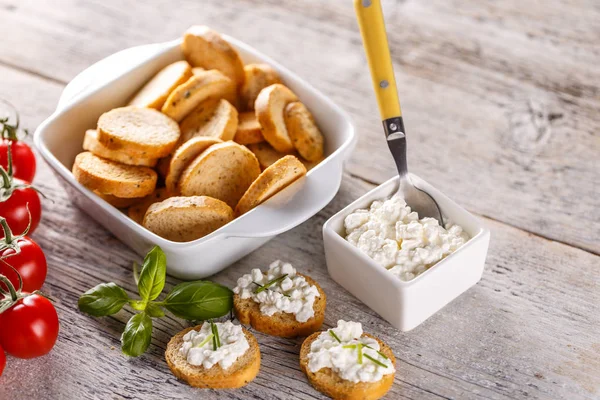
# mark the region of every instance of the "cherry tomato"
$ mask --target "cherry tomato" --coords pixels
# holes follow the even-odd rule
[[[36,169],[36,160],[33,152],[29,145],[21,141],[13,141],[5,138],[0,144],[0,165],[6,170],[8,170],[8,146],[11,145],[13,169],[13,176],[24,181],[31,183],[35,175]]]
[[[53,347],[57,339],[59,330],[59,320],[53,304],[46,298],[37,294],[33,294],[17,301],[15,305],[0,314],[0,344],[8,354],[20,358],[33,358],[47,354]]]
[[[44,254],[41,248],[29,237],[25,236],[14,240],[12,244],[18,246],[20,251],[17,255],[13,247],[0,252],[0,258],[3,258],[0,262],[0,274],[5,275],[17,289],[19,284],[18,275],[15,273],[15,269],[21,276],[23,283],[22,291],[30,293],[41,288],[45,280],[47,272],[47,262]],[[0,287],[6,289],[5,285],[0,284]],[[6,263],[10,264],[14,269],[10,268]]]
[[[31,226],[28,234],[33,233],[39,223],[41,216],[41,202],[38,194],[33,188],[19,188],[14,189],[10,197],[4,201],[0,201],[0,216],[6,218],[8,224],[14,234],[20,234],[24,232],[29,222],[29,215],[27,210],[27,206],[31,214]],[[25,182],[15,179],[14,184],[25,184]],[[4,237],[4,233],[0,232],[0,237]]]
[[[6,364],[6,357],[3,349],[0,346],[0,377],[1,377]]]

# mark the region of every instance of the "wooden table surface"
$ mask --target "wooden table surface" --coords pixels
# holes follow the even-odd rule
[[[385,145],[351,0],[197,0],[126,2],[111,0],[0,0],[0,96],[17,104],[25,126],[33,131],[53,110],[65,84],[88,65],[126,47],[176,38],[191,24],[202,23],[247,42],[298,73],[348,111],[356,124],[360,142],[347,166],[340,192],[324,210],[302,225],[278,237],[212,279],[231,286],[242,273],[282,257],[319,280],[328,296],[325,326],[332,327],[338,319],[361,321],[367,330],[390,344],[398,359],[396,381],[387,399],[600,399],[600,3],[596,0],[497,1],[485,0],[383,0],[408,135],[410,168],[485,221],[493,235],[482,281],[410,333],[399,332],[330,279],[326,271],[321,232],[322,224],[337,210],[396,173]],[[8,359],[8,367],[0,381],[0,399],[164,398],[241,399],[323,398],[307,382],[297,363],[301,341],[258,335],[263,359],[261,372],[254,382],[236,391],[200,391],[178,381],[170,374],[163,357],[167,340],[187,324],[172,317],[157,321],[149,353],[137,359],[128,359],[119,352],[119,335],[131,314],[126,310],[110,318],[94,319],[77,312],[78,295],[100,282],[113,281],[134,292],[130,263],[140,258],[74,206],[40,158],[36,183],[54,202],[44,201],[43,221],[33,236],[48,255],[49,275],[43,290],[54,299],[61,322],[60,341],[49,355],[35,360]]]

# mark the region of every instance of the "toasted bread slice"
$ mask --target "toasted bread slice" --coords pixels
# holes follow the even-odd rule
[[[311,162],[305,160],[296,152],[292,152],[287,154],[279,152],[272,147],[269,143],[265,142],[260,143],[247,145],[248,149],[253,152],[256,156],[258,160],[262,170],[266,169],[278,160],[288,155],[292,155],[297,157],[304,165],[308,172],[309,171],[321,162],[324,158],[319,159],[315,161]]]
[[[165,188],[157,188],[153,193],[139,200],[128,208],[128,216],[138,224],[142,225],[144,217],[149,207],[153,204],[165,200],[171,196],[170,192]]]
[[[295,150],[293,143],[289,136],[284,118],[285,109],[289,103],[298,101],[298,99],[292,91],[282,84],[274,84],[262,90],[257,97],[255,104],[255,112],[262,129],[263,134],[267,142],[279,152],[288,153]]]
[[[288,133],[295,147],[301,156],[308,161],[315,161],[323,158],[323,152],[324,140],[323,136],[315,122],[313,116],[303,103],[299,102],[294,102],[287,105],[285,112],[285,120]]]
[[[307,171],[304,165],[294,156],[288,155],[280,159],[264,170],[248,189],[238,203],[235,209],[236,215],[242,215],[262,203],[300,178],[305,175]]]
[[[199,105],[206,100],[210,98],[219,99],[224,98],[232,103],[236,103],[236,88],[234,82],[222,73],[216,70],[209,70],[207,71],[198,71],[187,81],[173,90],[165,102],[162,108],[162,112],[173,119],[178,122],[182,120]]]
[[[237,52],[227,41],[222,38],[220,34],[205,26],[196,25],[191,27],[185,32],[182,45],[182,50],[185,57],[193,67],[200,67],[207,70],[214,69],[221,71],[224,75],[230,78],[238,87],[242,85],[244,81],[244,70],[243,63]]]
[[[234,364],[225,371],[217,364],[208,370],[202,366],[195,366],[188,363],[186,359],[179,351],[183,344],[183,336],[192,329],[200,330],[202,325],[197,326],[188,328],[175,335],[169,342],[165,354],[166,361],[172,373],[179,379],[183,380],[193,387],[217,389],[230,389],[243,387],[255,379],[260,369],[261,356],[257,340],[250,332],[242,328],[250,347],[242,356],[238,358]]]
[[[179,183],[180,191],[183,196],[209,196],[223,201],[234,208],[252,183],[260,175],[260,167],[257,159],[247,148],[236,143],[230,141],[213,145],[206,150],[191,163],[182,174]]]
[[[111,110],[101,115],[98,121],[98,141],[108,149],[124,152],[136,157],[149,158],[160,158],[169,155],[174,148],[180,136],[180,132],[178,124],[170,118],[158,111],[153,109],[136,107],[124,107]]]
[[[197,136],[185,142],[176,150],[171,159],[167,175],[165,180],[165,184],[167,188],[172,194],[176,195],[179,190],[178,185],[181,175],[191,162],[205,150],[214,144],[222,142],[221,140],[215,137]]]
[[[182,136],[182,142],[186,142],[193,137],[198,136],[214,137],[224,141],[232,140],[236,132],[238,125],[238,111],[226,99],[218,99],[216,100],[210,99],[203,102],[182,121],[180,125]]]
[[[256,144],[251,144],[247,145],[248,149],[254,153],[257,158],[262,169],[264,170],[283,157],[290,154],[283,153],[279,152],[272,147],[268,142],[263,142]]]
[[[255,101],[262,89],[263,89],[273,84],[282,83],[278,73],[269,64],[249,64],[244,66],[245,81],[240,90],[241,103],[243,108],[247,110],[254,110]]]
[[[280,312],[270,316],[265,315],[261,313],[259,304],[250,298],[248,299],[242,299],[238,294],[234,294],[234,312],[237,318],[242,324],[251,326],[258,331],[271,335],[281,337],[298,337],[307,336],[320,329],[324,320],[326,305],[326,295],[320,286],[311,278],[305,275],[297,274],[303,276],[310,285],[315,285],[319,292],[320,296],[315,299],[314,307],[314,316],[305,322],[298,322],[294,314]]]
[[[201,238],[207,235],[233,220],[233,211],[227,204],[220,200],[205,196],[192,196],[190,197],[171,197],[161,202],[152,204],[148,209],[143,220],[143,226],[163,238],[177,242],[186,242]]]
[[[108,194],[104,194],[97,191],[94,191],[95,194],[116,208],[122,209],[127,208],[141,200],[140,198],[121,198]]]
[[[264,137],[259,123],[254,112],[243,112],[239,114],[238,121],[238,126],[233,140],[239,144],[244,145],[254,144],[264,142]]]
[[[355,400],[376,400],[382,398],[390,389],[394,381],[395,374],[390,374],[384,375],[380,381],[374,382],[362,382],[356,383],[342,379],[339,375],[329,368],[324,368],[316,372],[311,372],[308,368],[308,356],[312,344],[322,332],[315,332],[304,340],[301,347],[300,354],[300,367],[306,375],[310,383],[315,389],[328,396],[334,399]],[[391,348],[379,339],[369,334],[362,334],[378,341],[380,347],[380,351],[389,358],[394,366],[396,365],[396,360]]]
[[[167,66],[160,71],[151,79],[140,90],[130,101],[128,105],[135,106],[152,108],[160,110],[169,95],[175,88],[188,80],[192,75],[192,67],[185,61],[178,61]]]
[[[156,165],[158,160],[155,158],[144,158],[136,157],[122,151],[111,150],[107,148],[101,143],[98,140],[97,131],[92,129],[86,131],[83,143],[83,149],[91,152],[100,157],[125,164],[152,167]]]
[[[88,188],[106,195],[112,195],[121,198],[139,198],[149,195],[155,188],[157,177],[156,172],[147,167],[132,166],[119,163],[99,157],[89,152],[84,152],[77,155],[73,167],[73,174],[76,180]]]

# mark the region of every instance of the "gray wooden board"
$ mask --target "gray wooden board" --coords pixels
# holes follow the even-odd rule
[[[552,0],[541,2],[504,1],[500,2],[383,0],[409,139],[409,167],[472,211],[549,238],[599,253],[600,215],[597,211],[600,174],[591,166],[600,151],[598,110],[600,106],[600,50],[598,46],[600,11],[596,2]],[[396,173],[390,156],[372,158],[373,154],[387,153],[350,0],[281,0],[179,1],[175,7],[170,1],[131,2],[124,8],[119,1],[60,0],[59,4],[29,0],[0,0],[0,13],[7,35],[0,44],[0,62],[65,83],[88,65],[120,49],[141,44],[172,39],[193,23],[205,23],[243,40],[295,70],[351,113],[360,134],[358,147],[349,165],[350,174],[378,184]],[[584,217],[586,223],[572,223]]]
[[[112,2],[66,0],[52,3],[0,0],[4,35],[0,45],[0,94],[21,109],[25,126],[31,130],[52,112],[65,82],[90,63],[126,46],[173,38],[193,22],[205,22],[245,40],[298,72],[352,113],[361,137],[338,196],[321,213],[297,228],[282,235],[213,278],[231,287],[241,274],[281,257],[320,281],[329,298],[325,324],[329,328],[340,318],[364,322],[366,330],[388,342],[398,358],[398,374],[389,398],[600,399],[600,278],[598,250],[598,173],[594,163],[598,150],[598,55],[598,5],[592,2],[570,1],[527,5],[517,1],[493,2],[383,2],[389,17],[403,22],[389,24],[400,90],[411,137],[410,163],[414,170],[484,219],[493,233],[483,281],[410,333],[400,333],[328,278],[324,261],[321,226],[328,217],[379,182],[394,173],[392,163],[372,154],[386,154],[362,53],[349,2],[281,1],[177,2],[156,2],[152,7],[135,2],[124,8]],[[168,339],[187,324],[172,317],[156,321],[153,342],[147,355],[130,361],[119,352],[119,335],[131,313],[127,310],[109,318],[93,319],[76,311],[77,296],[100,282],[114,281],[134,293],[130,262],[139,258],[72,204],[42,161],[35,181],[55,202],[44,201],[43,222],[33,236],[45,250],[51,270],[44,289],[54,300],[62,323],[58,346],[47,356],[32,360],[8,359],[8,368],[0,379],[0,399],[161,398],[225,398],[238,399],[323,398],[305,382],[297,357],[301,341],[258,335],[263,360],[259,377],[247,387],[233,391],[195,390],[176,380],[169,372],[162,356]],[[402,42],[411,46],[402,53]]]

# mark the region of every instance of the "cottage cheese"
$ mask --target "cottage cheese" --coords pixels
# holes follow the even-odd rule
[[[401,197],[396,195],[389,199],[382,201],[374,201],[368,210],[360,209],[347,216],[344,222],[348,242],[355,246],[400,279],[406,281],[413,279],[436,263],[456,250],[468,241],[469,237],[460,226],[448,222],[445,228],[434,218],[419,218],[418,214],[412,210]]]
[[[185,334],[183,338],[184,342],[179,351],[186,358],[188,363],[195,366],[202,366],[208,370],[218,363],[224,371],[233,365],[237,359],[243,355],[250,347],[241,326],[232,324],[232,322],[228,321],[223,323],[215,323],[218,330],[221,346],[215,350],[213,344],[213,340],[204,341],[208,336],[212,334],[210,323],[206,322],[202,325],[200,331],[192,330]]]
[[[260,269],[253,269],[250,274],[246,274],[239,278],[233,291],[244,299],[251,299],[260,304],[260,313],[271,316],[279,312],[294,314],[297,322],[305,322],[314,316],[314,303],[316,298],[320,296],[317,287],[309,284],[303,276],[297,275],[296,269],[290,264],[277,260],[270,265],[268,273],[264,274]],[[284,279],[257,293],[257,289],[274,279],[281,277],[287,275]]]
[[[323,368],[329,368],[339,375],[342,379],[355,383],[362,382],[378,382],[385,375],[394,373],[395,369],[390,359],[379,354],[380,347],[377,340],[364,336],[361,323],[339,320],[336,328],[330,329],[321,333],[315,341],[311,344],[311,348],[308,354],[308,367],[311,372],[316,372]],[[362,345],[362,363],[359,363],[359,358],[357,345]],[[379,365],[366,356],[368,356],[384,365]],[[329,332],[333,331],[340,342]]]

